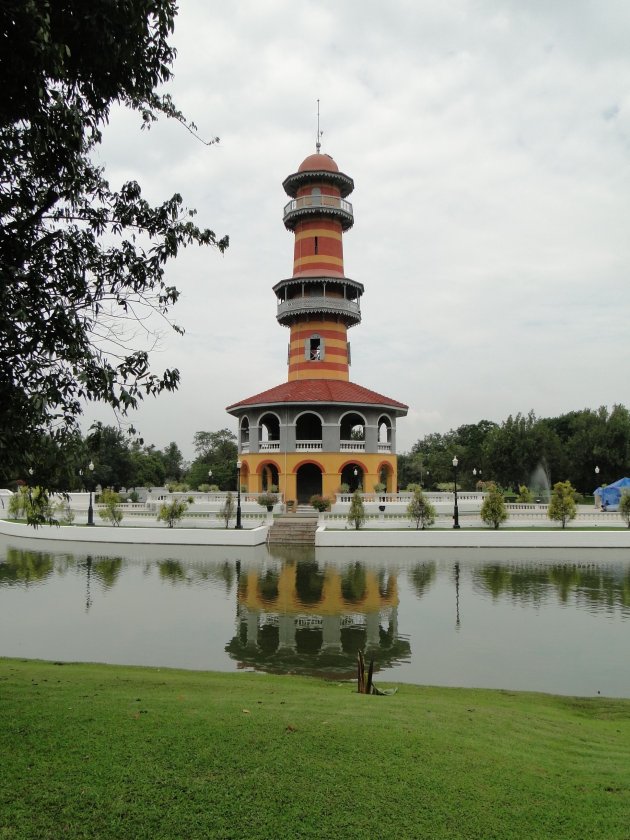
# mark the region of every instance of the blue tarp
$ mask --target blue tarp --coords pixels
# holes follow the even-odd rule
[[[622,478],[615,482],[604,487],[597,488],[595,493],[600,496],[602,507],[618,506],[623,490],[626,489],[630,490],[630,478]]]

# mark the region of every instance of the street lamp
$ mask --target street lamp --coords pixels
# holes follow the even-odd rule
[[[458,510],[457,489],[457,475],[458,461],[457,456],[454,456],[452,462],[454,470],[454,500],[453,529],[460,529],[459,520]]]
[[[595,470],[596,480],[597,481],[599,476],[600,470],[599,466],[595,466]]]
[[[241,516],[241,482],[240,478],[242,463],[239,459],[236,463],[237,471],[237,501],[236,522],[235,529],[242,529]]]
[[[92,476],[94,469],[94,465],[91,460],[87,468],[90,470],[89,497],[89,502],[87,522],[87,526],[94,526],[93,510],[92,495],[93,481]]]

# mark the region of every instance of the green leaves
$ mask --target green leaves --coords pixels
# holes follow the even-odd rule
[[[161,113],[190,127],[168,96],[156,96],[155,87],[169,79],[174,50],[168,43],[176,12],[174,0],[91,0],[62,0],[55,4],[9,0],[0,7],[0,35],[11,47],[0,55],[3,96],[0,105],[0,346],[0,401],[4,433],[0,445],[0,475],[9,480],[21,477],[32,437],[47,431],[61,442],[76,431],[85,400],[105,401],[124,416],[146,396],[178,388],[179,371],[151,372],[148,351],[136,345],[136,325],[148,328],[148,346],[154,342],[150,313],[162,323],[180,295],[177,289],[165,281],[166,266],[184,248],[194,244],[215,247],[222,253],[228,245],[227,236],[218,240],[212,230],[196,226],[178,193],[154,207],[144,199],[140,185],[131,180],[115,192],[91,158],[113,103],[121,103],[155,119]]]

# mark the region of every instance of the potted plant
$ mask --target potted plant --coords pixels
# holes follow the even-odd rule
[[[331,504],[330,499],[320,495],[315,495],[310,498],[310,503],[314,508],[320,512],[322,512],[330,510]]]
[[[274,493],[267,492],[259,495],[257,499],[258,504],[266,508],[268,512],[272,511],[274,506],[278,501],[278,496]]]

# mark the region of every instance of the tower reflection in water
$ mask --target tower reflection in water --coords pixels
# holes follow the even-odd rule
[[[398,586],[396,570],[368,566],[357,562],[338,565],[316,563],[313,550],[305,549],[301,559],[284,559],[281,546],[273,549],[273,561],[264,565],[238,570],[236,633],[226,647],[228,654],[243,668],[252,668],[273,673],[295,673],[337,679],[351,678],[356,675],[357,652],[361,649],[368,661],[373,658],[375,672],[411,660],[410,642],[398,632]],[[295,547],[291,547],[290,556],[295,558]]]

